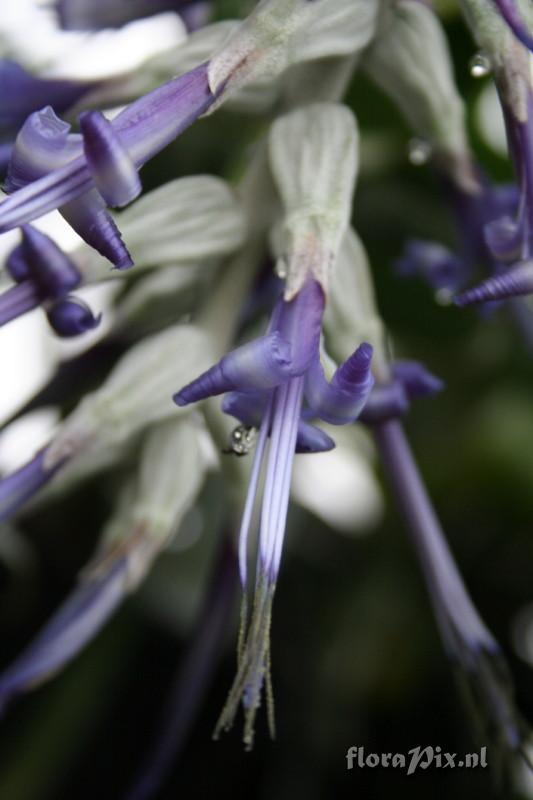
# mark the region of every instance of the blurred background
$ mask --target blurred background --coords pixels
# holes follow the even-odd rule
[[[411,797],[462,798],[498,796],[490,770],[428,770],[409,777],[393,769],[346,769],[346,752],[353,744],[371,752],[407,753],[412,747],[431,745],[456,753],[472,752],[482,746],[442,650],[418,568],[377,464],[375,478],[363,464],[357,506],[342,513],[341,533],[293,503],[290,513],[285,557],[274,610],[272,652],[278,735],[271,743],[261,714],[254,751],[243,752],[239,724],[218,742],[211,741],[213,728],[234,674],[239,592],[213,663],[213,676],[169,777],[154,798],[209,797],[230,792],[233,798]],[[533,347],[527,347],[503,305],[489,315],[440,305],[423,281],[400,279],[391,267],[409,237],[432,238],[454,247],[453,228],[438,185],[428,168],[412,166],[407,156],[410,134],[397,110],[363,75],[356,75],[346,99],[361,125],[361,173],[354,206],[354,223],[368,249],[374,272],[378,301],[398,356],[418,358],[447,383],[444,393],[415,405],[406,425],[413,447],[454,553],[480,612],[505,649],[516,682],[518,702],[526,717],[533,718]],[[141,590],[126,603],[102,633],[63,674],[10,707],[0,724],[0,798],[7,800],[123,798],[158,732],[173,684],[198,629],[203,597],[227,521],[222,480],[213,474],[172,551],[161,558]],[[0,666],[8,665],[62,600],[91,554],[114,500],[120,477],[116,471],[94,478],[67,496],[27,514],[0,540]],[[231,180],[239,172],[250,144],[266,131],[266,119],[222,110],[195,125],[142,171],[146,190],[177,176],[210,172]],[[475,80],[469,66],[476,49],[453,3],[441,3],[459,84],[469,110],[469,124],[477,155],[489,175],[500,182],[512,178],[490,76]],[[0,417],[5,420],[46,382],[59,360],[76,356],[51,338],[38,312],[0,331]],[[46,438],[59,413],[73,407],[80,391],[100,382],[105,365],[83,385],[68,388],[64,408],[47,408],[24,418],[0,433],[0,470],[6,471],[22,461]],[[182,34],[167,15],[133,25],[132,44],[109,50],[142,58],[142,47],[162,49]],[[4,26],[25,24],[25,45],[29,50],[54,41],[38,34],[36,4],[8,1]],[[216,0],[214,19],[242,16],[250,3]],[[518,788],[500,796],[533,797],[533,780],[517,772]],[[60,238],[63,234],[53,218],[42,224]],[[78,74],[103,60],[92,53]],[[13,245],[10,236],[0,237],[1,254]],[[331,503],[342,505],[342,495],[330,488]],[[108,301],[104,294],[97,299],[104,310]]]

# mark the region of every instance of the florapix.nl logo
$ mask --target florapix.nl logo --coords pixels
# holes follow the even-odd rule
[[[355,768],[392,768],[405,770],[407,775],[413,775],[417,769],[424,770],[430,768],[444,769],[465,768],[470,769],[487,767],[487,748],[482,746],[478,752],[461,755],[444,751],[440,746],[417,746],[404,753],[385,753],[365,752],[365,747],[351,746],[347,751],[346,755],[347,769],[351,770]]]

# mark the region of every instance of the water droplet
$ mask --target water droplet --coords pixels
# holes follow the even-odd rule
[[[411,164],[415,166],[421,166],[427,163],[431,155],[431,145],[425,140],[414,138],[409,141],[408,146],[408,157]]]
[[[485,54],[480,52],[474,55],[470,61],[469,65],[470,73],[473,78],[479,79],[487,76],[491,71],[491,63],[489,58]]]
[[[286,280],[288,273],[288,269],[286,260],[281,256],[277,261],[275,267],[275,272],[278,277],[282,280]]]
[[[240,456],[248,455],[253,448],[255,444],[257,436],[257,429],[251,426],[239,425],[233,430],[231,434],[228,448],[222,452],[227,453],[231,453]]]

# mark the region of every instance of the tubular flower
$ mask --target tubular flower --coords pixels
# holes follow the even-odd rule
[[[95,89],[98,84],[93,81],[79,81],[41,78],[33,76],[17,63],[7,59],[0,59],[0,91],[2,98],[2,107],[0,111],[0,175],[4,174],[10,159],[14,140],[19,129],[29,114],[43,107],[43,104],[51,104],[59,114],[65,112],[89,92]]]
[[[261,472],[264,466],[265,474],[254,597],[250,619],[243,618],[247,627],[239,656],[238,672],[216,730],[230,728],[241,700],[244,707],[246,720],[244,740],[248,748],[252,745],[255,716],[260,704],[264,686],[269,686],[269,630],[273,598],[280,566],[290,488],[292,465],[295,452],[316,452],[333,447],[332,440],[304,419],[314,415],[334,424],[346,424],[354,421],[362,410],[373,384],[370,368],[372,347],[363,343],[336,372],[330,383],[326,380],[319,359],[319,345],[324,296],[319,284],[310,278],[292,301],[279,300],[274,310],[267,335],[240,347],[222,358],[220,362],[177,393],[173,399],[182,406],[216,395],[225,394],[223,409],[240,420],[244,426],[259,427],[255,452],[240,531],[239,560],[241,582],[245,593],[247,589],[247,544]],[[242,438],[238,437],[232,444],[242,447]],[[269,712],[271,732],[274,720]]]
[[[209,108],[215,98],[208,86],[207,65],[203,64],[155,90],[126,108],[110,122],[100,112],[86,112],[80,116],[81,134],[71,134],[69,125],[61,121],[50,106],[29,116],[16,139],[7,175],[6,190],[13,195],[0,204],[0,232],[19,226],[57,208],[82,238],[119,268],[129,267],[133,262],[105,205],[124,206],[139,195],[141,188],[138,170]]]
[[[493,207],[493,213],[478,228],[483,234],[487,260],[492,274],[478,286],[464,291],[456,297],[456,303],[462,306],[524,295],[533,292],[533,276],[529,263],[533,255],[533,170],[532,153],[533,131],[533,89],[530,70],[530,55],[524,44],[530,35],[527,31],[533,22],[530,11],[524,21],[519,16],[515,4],[506,0],[494,0],[493,4],[481,4],[476,0],[463,0],[465,12],[475,36],[489,59],[504,116],[508,146],[517,179],[516,201],[509,193],[507,207]],[[484,191],[481,196],[491,196]]]
[[[101,318],[94,317],[89,307],[79,299],[68,297],[69,293],[81,284],[81,275],[71,259],[60,250],[53,240],[30,225],[24,225],[22,231],[22,242],[12,251],[7,260],[6,267],[16,284],[0,296],[0,327],[30,310],[42,304],[45,308],[48,320],[51,326],[59,336],[72,337],[85,332],[97,326]]]

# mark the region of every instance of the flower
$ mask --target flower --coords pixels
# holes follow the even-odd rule
[[[267,334],[227,354],[216,365],[179,391],[174,398],[177,405],[184,406],[215,395],[226,393],[223,410],[238,418],[244,425],[260,426],[239,535],[239,566],[246,607],[247,573],[247,544],[261,472],[265,461],[265,475],[254,599],[250,621],[243,610],[243,624],[248,625],[240,651],[237,675],[217,727],[217,732],[231,726],[241,699],[245,712],[244,743],[252,747],[255,717],[259,707],[264,686],[269,684],[269,630],[272,604],[280,566],[290,488],[292,465],[295,451],[314,452],[331,448],[334,442],[305,420],[310,416],[317,416],[332,424],[346,424],[354,421],[362,410],[373,384],[370,368],[372,347],[363,343],[345,363],[338,368],[330,383],[326,380],[319,359],[319,341],[324,302],[323,291],[317,281],[309,279],[291,301],[280,299],[275,307]],[[308,405],[302,416],[304,397]],[[269,713],[271,732],[274,720]],[[236,443],[242,447],[242,437]],[[267,441],[271,438],[267,456]]]
[[[48,104],[54,107],[59,114],[68,110],[90,91],[95,89],[100,83],[93,81],[80,81],[34,77],[17,63],[8,59],[0,59],[0,92],[2,96],[2,106],[0,112],[0,174],[4,173],[10,159],[14,140],[19,129],[29,114]]]
[[[140,193],[141,189],[138,173],[143,164],[168,144],[215,102],[207,81],[207,65],[203,64],[187,73],[170,81],[127,107],[110,122],[100,112],[86,112],[80,116],[81,134],[70,134],[70,126],[60,120],[50,106],[29,116],[17,137],[8,171],[6,189],[13,194],[0,204],[0,233],[19,226],[57,208],[82,238],[119,268],[131,267],[131,258],[106,207],[126,205]]]
[[[94,317],[89,307],[79,299],[67,295],[81,283],[81,275],[71,259],[59,249],[53,240],[29,224],[22,227],[22,242],[10,253],[5,266],[16,284],[0,296],[0,327],[10,321],[43,303],[51,326],[59,335],[69,337],[78,335],[96,327],[101,317]]]
[[[473,32],[486,53],[492,68],[505,121],[509,150],[516,174],[518,197],[516,202],[509,193],[507,207],[504,199],[503,206],[493,205],[491,214],[479,220],[478,230],[482,233],[491,276],[475,287],[459,294],[455,299],[456,305],[463,306],[519,296],[533,292],[533,273],[529,263],[533,254],[533,172],[531,158],[533,135],[533,88],[530,72],[530,55],[523,45],[524,39],[527,47],[529,34],[519,18],[514,3],[507,0],[494,0],[493,5],[480,6],[470,0],[464,4]],[[481,200],[490,208],[491,190],[481,192]],[[507,28],[507,23],[521,41],[517,41]]]

